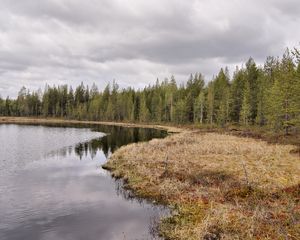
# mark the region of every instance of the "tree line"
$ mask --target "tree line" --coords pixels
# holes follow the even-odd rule
[[[23,86],[20,90],[16,99],[0,98],[0,116],[16,116],[57,117],[82,120],[143,122],[184,124],[188,123],[218,125],[223,127],[229,124],[240,124],[246,126],[252,125],[265,126],[277,131],[284,130],[288,133],[292,129],[297,129],[300,124],[300,55],[297,49],[291,51],[287,49],[281,58],[275,57],[268,57],[263,66],[258,66],[251,57],[242,68],[237,67],[231,79],[227,68],[221,70],[207,85],[201,73],[191,74],[186,84],[177,84],[174,75],[161,81],[157,80],[155,84],[136,91],[132,88],[120,89],[116,82],[107,85],[103,91],[99,91],[95,83],[90,87],[82,84],[74,89],[70,86],[65,85],[55,86],[46,85],[45,89],[31,92]]]

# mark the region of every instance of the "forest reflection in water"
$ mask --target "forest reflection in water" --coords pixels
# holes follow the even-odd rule
[[[118,126],[96,125],[91,125],[92,132],[93,131],[105,133],[105,136],[88,141],[79,143],[74,146],[72,146],[60,149],[57,151],[49,154],[55,155],[66,156],[74,151],[74,152],[80,159],[84,156],[90,155],[92,159],[95,157],[98,151],[102,151],[107,159],[114,151],[122,146],[132,143],[135,143],[144,141],[148,141],[154,138],[163,138],[168,134],[164,131],[148,128],[127,128]],[[81,125],[75,124],[69,124],[68,127],[82,127]],[[56,124],[55,126],[60,126]]]
[[[114,151],[120,147],[127,144],[166,136],[166,132],[152,129],[132,128],[125,128],[117,126],[60,124],[31,125],[0,124],[0,210],[1,214],[0,225],[0,240],[43,239],[49,240],[72,239],[106,239],[158,239],[153,231],[156,221],[163,215],[167,214],[168,210],[161,206],[152,205],[145,200],[134,198],[131,192],[126,190],[122,186],[122,181],[112,179],[107,171],[103,170],[101,166]]]

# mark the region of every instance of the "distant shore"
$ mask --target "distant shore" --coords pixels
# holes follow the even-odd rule
[[[31,124],[64,124],[62,123],[71,124],[75,124],[96,125],[105,125],[114,126],[129,127],[150,128],[161,130],[164,130],[170,133],[178,133],[184,131],[184,129],[182,128],[164,125],[153,124],[131,123],[121,122],[99,121],[74,120],[69,119],[57,118],[45,118],[23,117],[0,117],[0,124],[2,123]]]

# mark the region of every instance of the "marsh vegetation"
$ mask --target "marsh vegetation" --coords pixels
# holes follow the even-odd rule
[[[105,167],[112,171],[113,176],[124,178],[127,182],[127,187],[134,190],[137,195],[167,204],[173,208],[173,216],[162,221],[160,228],[161,234],[167,239],[300,239],[300,209],[299,205],[300,191],[300,159],[298,155],[293,153],[295,146],[287,145],[270,144],[261,140],[216,133],[205,133],[198,131],[186,131],[160,140],[154,139],[149,142],[129,145],[121,148],[113,154]]]

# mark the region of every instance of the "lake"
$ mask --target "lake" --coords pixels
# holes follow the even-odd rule
[[[48,240],[72,240],[79,239],[86,240],[103,239],[107,240],[134,239],[159,239],[155,233],[155,226],[160,217],[168,213],[164,207],[153,205],[145,201],[130,197],[130,192],[123,190],[121,182],[113,179],[107,171],[102,169],[101,165],[106,162],[111,153],[120,147],[133,142],[145,141],[166,136],[166,132],[152,129],[132,128],[125,128],[114,126],[93,125],[89,126],[67,125],[28,125],[0,124],[0,240],[33,240],[37,239]]]

